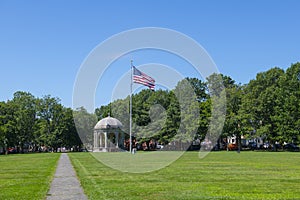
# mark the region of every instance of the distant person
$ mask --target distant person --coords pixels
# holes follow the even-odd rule
[[[137,148],[137,143],[135,139],[134,139],[132,143],[132,154],[135,154],[137,150],[137,149],[136,146]]]

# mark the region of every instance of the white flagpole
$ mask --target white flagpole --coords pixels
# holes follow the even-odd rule
[[[130,88],[130,115],[129,128],[129,132],[130,138],[129,140],[130,144],[129,151],[131,154],[132,150],[132,88],[133,82],[132,84],[133,76],[133,62],[131,59],[131,73]]]

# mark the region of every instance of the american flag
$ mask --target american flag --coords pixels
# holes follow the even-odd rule
[[[151,77],[140,71],[133,66],[133,79],[134,83],[142,84],[143,85],[148,87],[152,90],[156,89],[155,88],[155,80]]]

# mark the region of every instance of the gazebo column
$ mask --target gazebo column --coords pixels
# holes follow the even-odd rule
[[[99,147],[98,143],[98,139],[97,135],[98,137],[98,133],[96,130],[94,133],[94,147],[97,148]]]
[[[98,138],[99,132],[97,130],[96,135],[96,147],[99,148],[99,139]]]
[[[107,136],[107,132],[104,132],[105,140],[105,149],[107,149],[107,143],[108,139]]]
[[[93,142],[94,141],[93,147],[96,148],[96,139],[95,132],[96,132],[95,130],[93,135],[94,137],[94,138]]]
[[[97,132],[97,144],[98,150],[100,146],[99,139],[101,133],[98,131]]]
[[[116,148],[119,148],[119,135],[118,131],[115,131],[115,136]]]
[[[98,130],[97,132],[97,148],[99,148],[99,134],[100,134]]]
[[[103,146],[103,140],[102,135],[104,134],[100,133],[99,136],[100,141],[100,145],[99,145],[101,149]]]

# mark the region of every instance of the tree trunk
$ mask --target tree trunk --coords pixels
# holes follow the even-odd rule
[[[241,149],[241,137],[240,133],[237,137],[237,142],[238,148],[237,152],[240,153]]]

